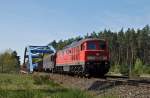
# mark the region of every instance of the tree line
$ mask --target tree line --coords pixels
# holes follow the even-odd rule
[[[10,49],[9,49],[1,53],[0,54],[0,73],[14,73],[19,72],[20,64],[20,58],[17,54],[17,52]]]
[[[146,73],[150,73],[150,26],[148,25],[147,25],[141,29],[127,28],[129,29],[124,30],[123,28],[117,32],[105,29],[105,30],[98,32],[93,32],[82,37],[80,36],[74,38],[70,38],[66,40],[59,40],[58,42],[55,40],[54,40],[48,44],[52,45],[57,50],[59,50],[75,41],[90,37],[93,38],[105,39],[108,41],[110,54],[111,67],[111,71],[114,72],[119,72],[125,74],[127,74],[129,71],[129,67],[136,73],[141,73],[145,72]]]

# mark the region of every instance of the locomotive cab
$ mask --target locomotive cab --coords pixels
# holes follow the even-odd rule
[[[104,61],[109,59],[108,52],[107,47],[106,49],[107,46],[105,41],[90,41],[86,42],[86,51],[85,49],[86,54],[85,57],[86,61]]]
[[[81,51],[83,55],[81,55],[82,60],[84,61],[85,67],[86,72],[90,74],[100,75],[104,76],[103,75],[107,73],[110,67],[109,62],[109,55],[107,42],[105,40],[101,40],[97,39],[98,40],[88,40],[81,44]]]

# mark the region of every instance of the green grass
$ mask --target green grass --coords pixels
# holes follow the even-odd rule
[[[123,98],[116,95],[111,94],[108,94],[99,96],[95,97],[97,98]]]
[[[91,96],[85,92],[75,89],[68,89],[63,87],[49,79],[49,76],[41,75],[28,75],[10,74],[0,74],[0,98],[92,98],[92,96]]]

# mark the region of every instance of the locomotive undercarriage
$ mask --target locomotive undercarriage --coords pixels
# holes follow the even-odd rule
[[[79,75],[90,76],[104,76],[109,70],[110,66],[109,61],[100,61],[94,62],[96,61],[92,62],[94,61],[87,61],[89,62],[85,62],[85,64],[81,65],[74,65],[60,66],[56,66],[54,70],[54,72],[62,73],[66,73]]]
[[[110,65],[108,61],[96,61],[98,62],[94,61],[95,62],[90,61],[88,62],[86,62],[85,65],[85,73],[88,73],[89,75],[96,76],[103,76],[109,71]]]

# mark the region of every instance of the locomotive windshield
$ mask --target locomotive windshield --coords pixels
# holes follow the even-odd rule
[[[102,50],[105,50],[106,48],[106,42],[102,40],[98,40],[96,41],[88,41],[87,44],[87,50],[100,50],[98,49]]]
[[[88,42],[87,49],[90,50],[96,50],[96,44],[93,42]]]

